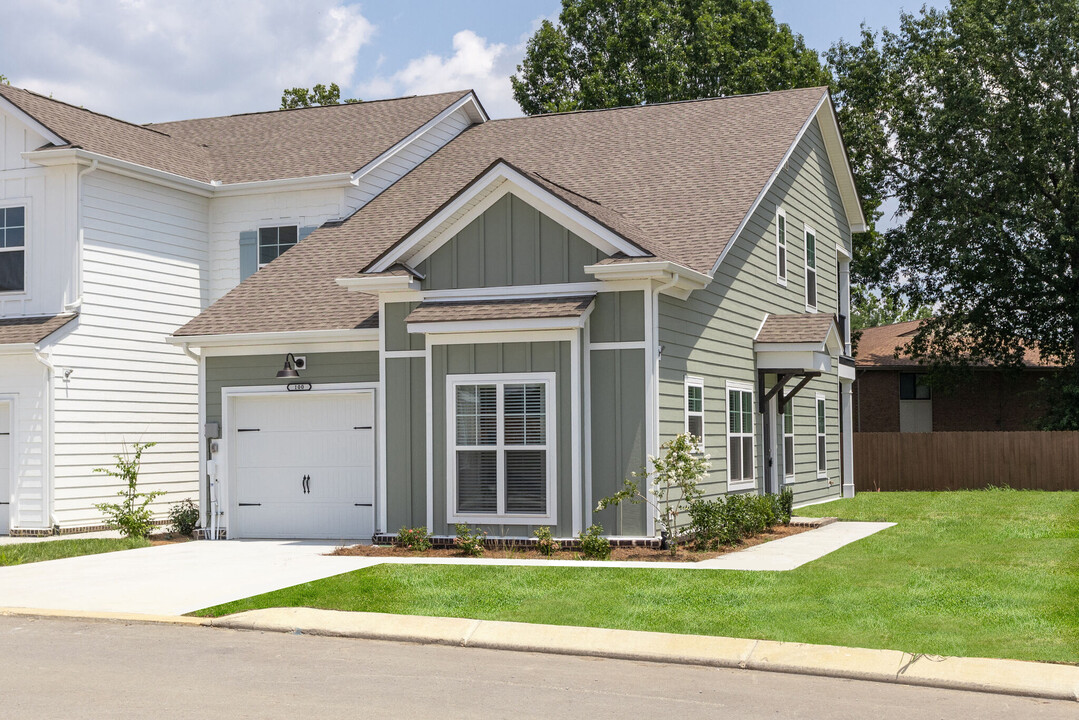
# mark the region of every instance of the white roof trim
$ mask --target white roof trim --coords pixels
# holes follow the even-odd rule
[[[575,330],[583,327],[594,306],[594,303],[579,316],[565,317],[473,320],[430,322],[408,322],[407,327],[409,333],[418,334],[450,334],[500,332],[531,332],[553,330]]]
[[[633,257],[648,256],[645,252],[592,218],[568,204],[504,162],[499,162],[471,184],[468,188],[403,239],[371,268],[371,272],[381,272],[400,261],[415,266],[431,255],[435,250],[504,195],[510,192],[608,254],[620,252]]]
[[[643,279],[663,282],[662,292],[685,300],[692,291],[705,288],[712,282],[713,277],[667,260],[646,261],[602,264],[596,264],[584,267],[585,271],[600,280],[606,282],[625,280]]]
[[[258,346],[263,345],[307,343],[308,342],[353,342],[367,340],[378,341],[379,332],[377,328],[370,329],[346,329],[249,333],[190,336],[169,336],[164,339],[169,344],[179,346],[186,345],[194,347]]]
[[[31,115],[6,98],[0,96],[0,109],[11,115],[38,134],[42,136],[47,140],[54,145],[64,145],[68,144],[66,139],[62,138]]]
[[[350,181],[354,184],[405,148],[419,139],[459,109],[465,108],[473,122],[483,123],[489,119],[473,92],[469,91],[466,95],[442,111],[429,121],[371,161],[350,175]]]
[[[420,285],[416,278],[411,275],[390,276],[370,275],[360,275],[339,278],[335,280],[336,284],[353,292],[373,293],[403,291],[420,291]]]
[[[852,232],[863,232],[869,229],[860,204],[856,200],[858,196],[854,180],[839,132],[838,123],[829,96],[826,91],[823,96],[798,132],[794,140],[765,184],[728,242],[712,269],[712,276],[716,272],[773,185],[779,174],[786,165],[811,125],[826,107],[830,119],[829,123],[820,123],[822,133],[825,137],[825,145],[837,184],[840,188],[841,199],[845,195],[844,188],[848,185],[855,201],[853,205],[853,215],[847,199],[843,200],[844,209]],[[843,154],[842,172],[836,172],[837,164],[832,156],[834,152],[828,148],[829,138],[833,133]]]
[[[829,324],[829,331],[824,341],[819,343],[811,342],[796,343],[784,342],[761,342],[754,340],[754,348],[757,353],[810,352],[818,352],[839,351],[842,347],[842,342],[835,321]],[[755,337],[760,335],[760,328]]]

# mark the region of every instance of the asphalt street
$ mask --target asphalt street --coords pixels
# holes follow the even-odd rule
[[[577,718],[696,717],[727,718],[986,718],[1079,718],[1078,703],[773,673],[323,637],[237,631],[202,627],[0,617],[0,716],[14,718],[140,718],[151,717],[296,719],[305,718]]]

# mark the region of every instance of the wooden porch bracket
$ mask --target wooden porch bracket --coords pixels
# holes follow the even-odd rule
[[[814,378],[822,375],[821,371],[808,371],[800,369],[775,369],[773,370],[758,370],[758,396],[759,400],[758,409],[762,415],[766,412],[767,404],[770,399],[778,394],[779,401],[778,410],[781,415],[787,403]],[[766,374],[777,374],[777,381],[771,388],[766,391],[765,386],[765,378]],[[796,377],[800,380],[789,393],[782,392],[787,383]]]

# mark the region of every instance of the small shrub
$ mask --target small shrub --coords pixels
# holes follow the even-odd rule
[[[778,498],[779,505],[778,518],[780,523],[784,525],[789,525],[793,514],[793,492],[789,487],[783,489]]]
[[[553,539],[551,528],[547,526],[541,526],[536,529],[533,534],[537,539],[536,548],[550,559],[555,552],[560,551],[560,544]]]
[[[456,547],[461,550],[464,554],[473,557],[477,557],[482,556],[485,550],[485,542],[487,533],[478,529],[472,529],[466,524],[460,523],[455,525],[456,536],[455,541]]]
[[[165,491],[139,492],[137,488],[142,453],[156,444],[152,442],[141,444],[135,442],[133,455],[129,456],[126,450],[122,453],[114,456],[117,461],[114,468],[94,468],[93,471],[123,480],[127,487],[117,492],[117,496],[123,499],[120,503],[99,503],[94,505],[105,517],[108,524],[129,538],[148,537],[153,528],[153,513],[148,506],[155,499],[164,494]]]
[[[401,528],[397,534],[395,543],[397,546],[404,547],[412,551],[421,552],[426,551],[431,549],[432,545],[428,529],[424,526],[413,528]]]
[[[594,524],[579,534],[580,546],[581,551],[585,558],[596,560],[605,560],[609,559],[611,552],[610,541],[603,534],[602,526]]]
[[[197,529],[200,518],[199,508],[189,499],[185,499],[172,505],[169,511],[168,515],[171,527],[174,532],[181,535],[190,536]]]
[[[738,496],[731,496],[727,498],[718,498],[711,500],[696,500],[690,503],[689,512],[691,520],[690,527],[697,549],[702,551],[715,550],[721,545],[731,545],[737,543],[740,538],[740,523],[731,515],[739,501],[729,502],[730,498]]]

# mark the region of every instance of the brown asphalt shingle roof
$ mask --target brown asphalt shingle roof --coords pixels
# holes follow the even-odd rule
[[[463,91],[344,105],[246,114],[144,125],[131,124],[22,89],[0,84],[0,94],[69,143],[61,147],[75,147],[204,182],[236,183],[355,172],[467,94]]]
[[[916,367],[922,365],[905,352],[905,348],[917,332],[923,320],[911,321],[863,329],[857,343],[855,357],[857,367],[863,368]],[[1024,364],[1028,367],[1059,367],[1059,364],[1042,358],[1036,349],[1026,348],[1024,356]]]
[[[13,344],[34,344],[40,342],[78,316],[74,313],[51,316],[12,318],[0,319],[0,345]]]
[[[831,329],[836,323],[833,315],[821,313],[804,313],[806,314],[768,315],[756,338],[757,343],[821,343],[825,342]]]
[[[246,281],[176,333],[190,335],[374,327],[377,323],[375,298],[337,287],[335,278],[356,274],[436,212],[445,202],[500,159],[560,190],[562,198],[595,217],[601,207],[607,224],[619,217],[650,253],[708,274],[827,89],[813,88],[745,96],[491,121],[469,128],[344,222],[323,228]]]
[[[406,318],[407,323],[445,322],[458,321],[547,318],[580,317],[593,302],[595,294],[581,296],[460,302],[421,302]]]

